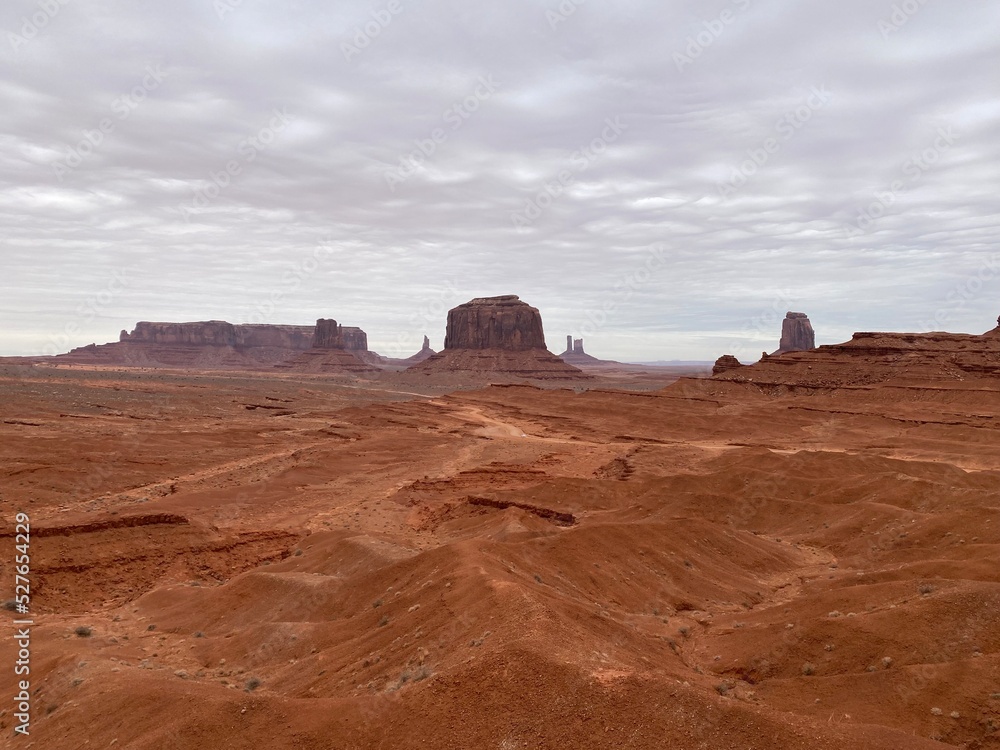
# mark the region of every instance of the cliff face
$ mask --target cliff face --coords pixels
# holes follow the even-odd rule
[[[169,345],[200,345],[233,346],[236,341],[235,325],[223,321],[211,321],[184,323],[174,323],[139,321],[130,334],[123,330],[120,335],[120,342]]]
[[[612,361],[607,361],[601,360],[588,354],[584,350],[584,341],[582,338],[578,339],[574,339],[569,335],[567,335],[567,349],[559,355],[560,359],[572,365],[581,367],[617,364]]]
[[[959,381],[980,378],[1000,378],[1000,327],[981,335],[942,333],[905,333],[863,332],[855,333],[850,341],[841,344],[821,346],[808,351],[788,352],[779,357],[767,357],[758,364],[721,372],[716,378],[765,385],[819,387],[863,386],[892,380],[909,381]]]
[[[172,323],[140,321],[131,333],[123,330],[120,335],[120,343],[141,344],[243,347],[274,347],[299,350],[308,349],[311,345],[314,329],[310,326],[300,326],[257,324],[244,324],[236,325],[223,321],[210,321],[183,323]]]
[[[355,327],[344,327],[332,319],[319,319],[316,324],[312,347],[320,349],[338,349],[350,351],[368,351],[367,334],[362,329]]]
[[[463,349],[480,350],[487,349],[513,351],[522,351],[546,348],[540,313],[537,309],[523,302],[515,294],[495,297],[474,299],[449,311],[447,322],[447,333],[444,345],[445,350],[459,350]]]
[[[723,355],[717,359],[713,367],[712,374],[716,375],[735,369],[744,367],[734,355]]]
[[[546,349],[540,312],[514,295],[474,299],[449,311],[444,350],[411,367],[410,371],[428,374],[460,373],[462,378],[487,382],[507,382],[513,379],[578,379],[591,377],[557,357]]]
[[[782,333],[778,350],[773,354],[780,354],[793,351],[804,351],[815,348],[815,334],[807,314],[796,312],[788,312],[782,326]]]
[[[265,369],[290,359],[310,348],[314,333],[314,326],[254,324],[232,324],[225,321],[207,321],[180,323],[140,321],[131,332],[122,330],[118,342],[101,345],[91,344],[58,357],[67,363],[205,369]]]

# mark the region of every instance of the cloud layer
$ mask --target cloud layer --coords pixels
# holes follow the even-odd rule
[[[564,334],[583,335],[594,355],[624,360],[709,359],[730,351],[750,359],[775,346],[785,310],[809,312],[821,344],[844,340],[855,330],[987,330],[1000,312],[1000,216],[996,188],[1000,160],[999,7],[970,0],[805,4],[782,0],[698,2],[514,0],[491,8],[459,3],[179,0],[175,3],[46,0],[8,3],[1,9],[0,240],[6,292],[0,305],[0,354],[32,354],[112,339],[139,319],[306,323],[325,316],[365,328],[373,349],[392,356],[413,353],[425,332],[440,348],[447,309],[476,296],[514,292],[541,309],[551,349],[561,351]]]

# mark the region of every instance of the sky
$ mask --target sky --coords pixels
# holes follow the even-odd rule
[[[0,355],[38,355],[111,340],[140,320],[311,324],[321,316],[366,329],[371,349],[392,357],[413,354],[426,334],[441,349],[448,309],[474,297],[513,293],[540,309],[550,350],[562,352],[567,334],[583,338],[589,354],[619,361],[710,360],[730,352],[749,362],[776,346],[786,310],[808,312],[820,344],[846,341],[855,330],[986,332],[1000,315],[1000,4],[971,0],[648,0],[506,0],[502,3],[322,0],[4,0],[0,13]]]

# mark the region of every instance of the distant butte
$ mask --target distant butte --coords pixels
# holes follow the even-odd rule
[[[584,341],[582,338],[578,339],[573,339],[571,335],[567,335],[566,339],[567,343],[567,349],[559,355],[562,360],[577,367],[598,366],[616,365],[620,363],[600,359],[592,356],[584,351]]]
[[[381,359],[378,355],[368,350],[367,333],[358,327],[346,327],[331,319],[319,319],[316,324],[311,348],[303,352],[293,359],[277,366],[283,369],[305,372],[363,374],[372,374],[378,372]]]
[[[243,369],[266,368],[293,358],[300,352],[310,348],[314,332],[314,326],[255,324],[232,324],[225,321],[213,320],[183,323],[139,321],[132,332],[121,331],[118,342],[99,345],[95,344],[77,348],[54,358],[57,363],[209,369]]]
[[[411,367],[409,371],[427,374],[453,372],[474,373],[487,378],[495,376],[531,379],[578,379],[590,377],[577,368],[564,362],[546,349],[540,312],[514,295],[477,298],[449,310],[444,350]]]
[[[740,368],[744,366],[735,356],[726,354],[718,358],[713,367],[712,372],[713,375],[717,375],[731,370]]]
[[[815,333],[808,317],[805,313],[789,311],[783,321],[782,332],[778,349],[772,354],[776,355],[796,351],[805,351],[815,348]]]
[[[848,343],[826,345],[806,351],[788,352],[779,357],[767,357],[758,364],[720,372],[714,378],[741,382],[750,382],[762,386],[797,386],[813,388],[832,388],[848,386],[868,386],[893,380],[912,382],[949,381],[1000,377],[1000,326],[981,335],[934,332],[920,333],[857,332]]]
[[[427,359],[436,353],[430,346],[430,342],[428,337],[424,334],[422,349],[410,357],[402,361],[408,364],[413,364],[421,362]]]

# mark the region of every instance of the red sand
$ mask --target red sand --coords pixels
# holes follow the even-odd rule
[[[710,748],[895,749],[999,747],[1000,673],[1000,382],[995,378],[895,382],[791,389],[719,380],[682,380],[658,392],[620,391],[598,374],[585,391],[512,385],[445,395],[442,388],[383,378],[349,384],[306,376],[1,367],[0,488],[6,523],[0,577],[13,587],[13,513],[31,514],[32,611],[32,736],[12,738],[15,643],[0,641],[0,746],[47,748]]]

